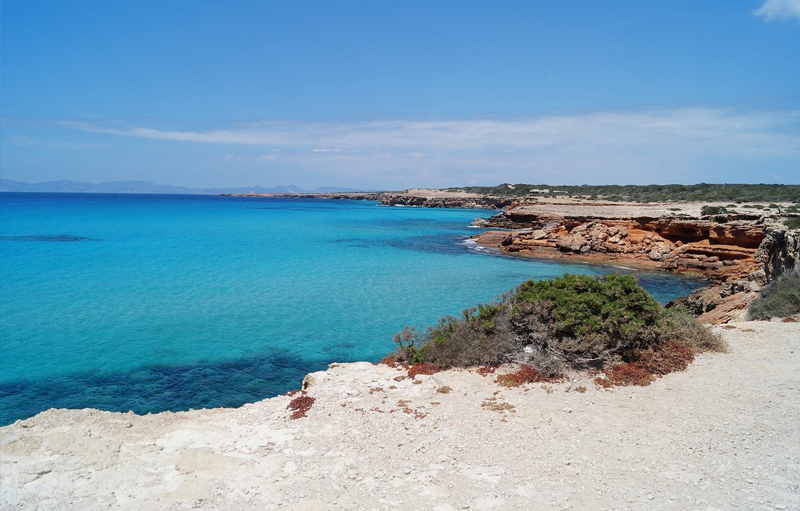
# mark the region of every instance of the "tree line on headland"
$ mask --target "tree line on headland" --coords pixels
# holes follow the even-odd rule
[[[728,201],[740,203],[747,202],[800,202],[800,185],[776,184],[714,184],[702,183],[690,185],[674,184],[656,185],[580,185],[512,184],[504,183],[496,186],[479,186],[457,187],[448,189],[482,194],[508,197],[542,196],[547,197],[569,196],[618,201],[653,202],[680,201]]]

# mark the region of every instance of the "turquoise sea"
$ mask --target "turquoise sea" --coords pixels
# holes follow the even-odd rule
[[[480,251],[465,240],[478,231],[468,227],[472,218],[492,215],[490,211],[383,207],[372,202],[302,199],[246,199],[195,195],[15,194],[0,194],[0,424],[7,424],[52,407],[93,408],[141,413],[194,408],[242,405],[297,388],[303,376],[334,361],[378,360],[393,348],[392,335],[406,324],[425,327],[441,316],[490,299],[528,279],[554,277],[566,272],[607,273],[614,268],[524,260]],[[640,282],[662,302],[687,293],[703,282],[664,274],[639,273]]]

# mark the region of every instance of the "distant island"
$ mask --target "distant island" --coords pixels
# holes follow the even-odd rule
[[[165,194],[215,194],[238,193],[280,194],[303,193],[340,193],[370,191],[377,191],[362,189],[330,186],[307,190],[291,185],[266,188],[258,186],[231,188],[208,188],[162,185],[145,181],[119,181],[96,183],[90,183],[67,180],[28,183],[6,179],[0,179],[0,192],[38,192],[61,193],[142,193]]]

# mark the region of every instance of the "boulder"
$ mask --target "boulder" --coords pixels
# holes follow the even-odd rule
[[[789,230],[785,225],[778,223],[771,223],[765,227],[765,236],[755,253],[755,258],[762,266],[763,271],[756,275],[756,279],[761,285],[771,282],[783,273],[797,269],[800,258],[800,229]]]
[[[562,251],[581,252],[582,247],[587,246],[587,240],[581,234],[569,234],[556,239],[556,246]]]

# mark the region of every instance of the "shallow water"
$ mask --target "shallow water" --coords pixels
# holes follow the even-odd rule
[[[423,327],[475,303],[492,299],[529,278],[550,278],[567,272],[591,274],[610,272],[613,268],[525,260],[483,253],[465,240],[479,231],[467,227],[474,217],[492,215],[490,211],[381,207],[372,202],[301,199],[247,199],[192,195],[20,194],[0,194],[0,425],[52,407],[93,408],[141,413],[192,408],[242,405],[297,388],[305,373],[323,368],[332,361],[377,360],[393,348],[392,335],[406,324]],[[702,281],[655,273],[639,273],[640,282],[663,303],[703,285]]]

